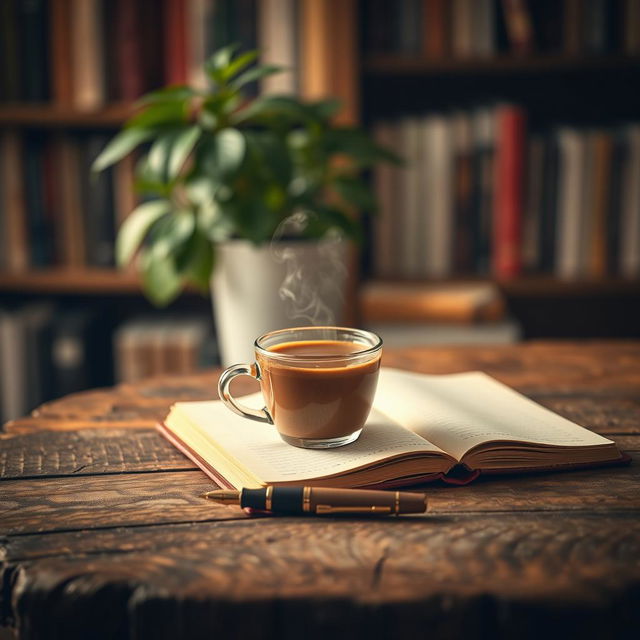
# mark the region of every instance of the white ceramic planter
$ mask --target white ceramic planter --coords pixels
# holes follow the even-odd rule
[[[296,326],[341,324],[344,311],[344,295],[347,279],[346,259],[347,243],[343,241],[314,241],[280,242],[258,248],[247,241],[237,240],[216,246],[216,263],[211,283],[214,317],[223,367],[240,362],[254,362],[253,341],[267,331]]]

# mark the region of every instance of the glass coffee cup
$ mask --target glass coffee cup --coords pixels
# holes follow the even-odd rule
[[[376,389],[382,350],[382,339],[374,333],[360,329],[337,327],[301,327],[268,332],[254,342],[256,361],[252,364],[237,364],[226,369],[221,376],[218,387],[220,398],[230,410],[246,418],[274,425],[285,442],[294,446],[313,449],[323,449],[343,446],[356,440],[360,434],[371,409]],[[252,409],[241,404],[230,394],[230,382],[238,375],[248,375],[259,381],[265,405],[262,409]]]

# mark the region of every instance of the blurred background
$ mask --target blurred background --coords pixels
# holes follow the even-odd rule
[[[405,159],[405,167],[381,166],[368,175],[380,203],[378,214],[364,216],[366,238],[352,276],[355,292],[348,322],[380,331],[387,345],[434,344],[500,344],[535,338],[639,337],[640,333],[640,0],[28,0],[0,0],[0,416],[3,421],[25,414],[40,403],[78,390],[167,373],[186,373],[219,363],[210,300],[189,291],[164,311],[153,308],[143,297],[136,272],[118,272],[114,266],[114,232],[138,202],[134,187],[135,155],[91,179],[89,165],[134,110],[133,102],[148,90],[171,84],[203,85],[202,63],[215,49],[232,42],[263,51],[261,62],[283,64],[291,71],[265,79],[250,92],[296,93],[308,98],[339,97],[343,104],[338,121],[362,126]]]

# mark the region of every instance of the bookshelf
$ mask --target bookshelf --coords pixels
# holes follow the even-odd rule
[[[383,0],[258,0],[162,0],[154,25],[169,11],[186,7],[192,30],[200,11],[215,6],[230,10],[219,21],[225,28],[216,32],[221,37],[247,40],[248,46],[259,44],[256,19],[232,20],[288,5],[294,20],[287,24],[297,33],[297,78],[292,86],[308,99],[335,95],[343,101],[340,123],[359,124],[374,131],[378,121],[471,108],[498,100],[518,105],[526,111],[529,134],[566,122],[569,126],[609,128],[620,122],[640,120],[640,40],[640,34],[626,34],[625,46],[603,45],[600,51],[566,47],[561,33],[559,45],[538,51],[534,43],[527,51],[514,52],[505,33],[496,33],[494,49],[481,55],[458,55],[450,49],[437,57],[425,51],[418,37],[407,51],[401,41],[379,51],[368,40],[370,6],[384,6],[393,13],[388,30],[397,32],[396,16],[408,8],[475,5],[471,0],[403,0],[394,4]],[[22,138],[37,133],[46,138],[76,141],[113,134],[133,112],[136,95],[130,94],[133,86],[145,91],[180,76],[190,81],[188,61],[206,44],[200,39],[179,40],[166,23],[156,29],[159,39],[148,33],[143,40],[162,54],[157,56],[157,68],[145,79],[145,55],[119,43],[112,59],[102,57],[102,63],[113,68],[104,72],[105,86],[96,88],[75,62],[72,71],[94,91],[92,107],[70,97],[63,65],[43,63],[48,97],[20,101],[6,93],[7,89],[0,81],[0,137],[7,133]],[[526,337],[570,335],[571,325],[584,324],[591,314],[596,322],[608,321],[601,313],[588,314],[584,309],[613,305],[614,312],[627,315],[627,326],[612,324],[614,334],[627,335],[640,325],[640,274],[624,277],[617,273],[585,274],[567,278],[550,272],[532,273],[524,271],[501,278],[489,271],[455,270],[440,276],[383,276],[376,271],[376,245],[371,236],[362,256],[352,258],[351,298],[360,300],[360,308],[367,308],[367,295],[379,284],[411,282],[424,283],[425,293],[433,283],[485,282],[496,283],[511,309],[527,324]],[[143,297],[136,274],[116,272],[114,268],[65,254],[69,263],[32,265],[29,260],[13,271],[0,270],[0,295],[11,305],[46,299],[64,305],[70,297],[90,305],[105,297],[125,310],[139,307]],[[140,20],[139,13],[125,14],[128,6],[142,7],[151,0],[107,0],[115,20]],[[128,50],[134,61],[127,86],[114,83],[114,70],[124,70],[122,57]],[[39,0],[24,6],[54,8],[59,23],[59,9],[85,0]],[[70,38],[65,48],[58,34],[50,45],[64,57],[79,39]],[[556,2],[541,0],[535,6],[574,6],[574,1]],[[384,317],[393,319],[394,298],[389,296]],[[363,314],[352,322],[366,324],[377,319]],[[501,3],[478,0],[477,5],[499,7]],[[636,0],[624,0],[614,5],[634,7]],[[199,309],[208,313],[209,301],[202,299]],[[101,58],[89,55],[87,65],[95,65]],[[88,6],[101,7],[100,0],[87,0]],[[85,29],[93,19],[84,12]],[[105,38],[114,38],[114,30],[106,30]],[[584,5],[602,5],[596,0],[588,0]],[[0,42],[9,21],[0,28]],[[368,220],[372,236],[376,221]],[[8,59],[1,51],[0,66]],[[2,5],[18,7],[17,0]],[[415,23],[421,30],[425,24],[419,19]],[[7,224],[4,211],[0,221]],[[0,188],[0,198],[8,197]]]
[[[628,238],[602,248],[602,243],[581,247],[580,266],[558,257],[572,242],[561,236],[558,211],[537,238],[552,236],[543,258],[520,255],[521,264],[496,272],[492,254],[502,241],[494,235],[496,220],[490,217],[482,250],[491,252],[461,266],[456,255],[435,265],[418,261],[444,242],[458,251],[461,208],[472,203],[460,199],[459,171],[471,173],[471,190],[476,189],[477,153],[474,140],[460,151],[460,119],[468,130],[477,110],[492,111],[493,127],[497,126],[500,105],[515,106],[510,116],[524,132],[520,186],[520,217],[517,242],[525,242],[528,210],[530,140],[538,139],[537,145],[557,145],[556,135],[563,128],[579,140],[590,175],[632,172],[627,163],[631,142],[620,143],[621,130],[629,123],[639,124],[640,96],[634,89],[640,81],[640,25],[636,19],[640,6],[637,2],[605,3],[598,0],[523,3],[427,0],[399,2],[394,6],[374,0],[360,3],[361,80],[360,121],[419,165],[422,178],[395,179],[394,191],[376,219],[372,217],[361,307],[378,319],[371,309],[380,309],[386,321],[393,318],[393,309],[402,304],[402,293],[395,297],[388,284],[396,282],[400,291],[410,282],[414,288],[423,282],[425,307],[431,286],[438,283],[493,282],[506,298],[509,311],[524,323],[524,337],[567,336],[574,326],[576,335],[608,335],[637,335],[640,324],[640,262],[630,255]],[[452,237],[442,235],[430,245],[424,224],[415,220],[440,204],[429,199],[428,173],[447,160],[450,173],[438,173],[439,185],[451,184],[452,193],[446,205],[448,220],[455,219]],[[613,210],[601,205],[615,189],[624,190],[620,183],[610,184],[597,179],[583,181],[585,209],[600,207],[598,225],[608,234],[633,235],[637,232],[618,212],[620,228],[609,233]],[[592,145],[608,145],[626,158],[614,168],[591,156]],[[394,181],[382,171],[371,180],[382,198]],[[627,268],[611,264],[624,242],[627,246]],[[477,227],[461,240],[478,252]],[[507,182],[497,183],[493,167],[491,187],[495,194],[509,189]],[[437,143],[442,151],[445,135],[449,149],[439,155],[425,149]],[[492,128],[492,154],[503,143]],[[581,233],[574,207],[573,233]],[[414,242],[415,237],[424,238],[424,248]],[[381,290],[387,299],[377,307]],[[617,321],[620,314],[629,316],[626,323]],[[510,167],[514,149],[508,149]],[[420,196],[406,196],[420,190]]]

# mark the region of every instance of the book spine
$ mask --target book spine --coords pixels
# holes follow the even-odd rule
[[[80,155],[78,141],[68,135],[60,135],[54,141],[55,151],[59,173],[59,194],[60,202],[56,208],[60,213],[61,228],[59,249],[63,265],[70,267],[81,267],[86,265],[86,259],[85,230],[80,179]]]
[[[533,33],[530,14],[527,6],[524,0],[502,0],[505,21],[507,33],[510,43],[512,52],[518,55],[529,55],[533,49]]]
[[[581,241],[585,219],[584,213],[587,164],[586,159],[587,148],[585,135],[573,129],[563,129],[559,135],[559,151],[560,155],[556,237],[556,275],[562,278],[575,278],[581,276]]]
[[[588,274],[594,277],[604,277],[607,272],[608,256],[607,229],[609,214],[612,160],[613,148],[613,141],[611,135],[607,132],[602,131],[595,134],[594,145],[593,190],[593,195],[591,203],[591,213],[592,217],[590,227],[591,236],[589,244],[590,250],[588,254]]]
[[[564,43],[564,52],[568,55],[575,56],[581,54],[583,50],[583,32],[582,28],[583,22],[583,0],[564,0],[564,7],[563,11],[564,21],[563,35]]]
[[[44,198],[43,145],[40,135],[27,135],[25,139],[24,168],[25,190],[25,203],[30,251],[30,265],[37,267],[44,267],[52,261],[48,249],[49,228],[47,230]]]
[[[560,159],[559,144],[559,137],[556,132],[547,137],[545,145],[542,196],[543,201],[541,215],[539,236],[540,240],[540,258],[537,269],[541,272],[550,273],[554,271],[556,260],[556,241],[555,243],[558,216]]]
[[[6,0],[0,3],[0,101],[13,102],[20,100],[23,94],[22,88],[24,72],[20,63],[21,57],[20,53],[21,47],[21,31],[18,27],[18,0]]]
[[[459,112],[454,115],[452,124],[453,134],[453,145],[455,149],[453,161],[453,174],[454,218],[453,232],[454,237],[453,248],[453,269],[459,273],[469,273],[472,269],[472,262],[473,224],[472,220],[473,210],[473,171],[471,117],[467,112]]]
[[[419,135],[419,124],[417,118],[404,118],[401,123],[402,146],[406,163],[403,174],[403,188],[405,193],[404,206],[404,217],[401,231],[399,263],[402,276],[409,278],[421,276],[420,261],[420,251],[423,247],[421,232],[421,205],[419,197],[420,186],[422,177],[420,173],[421,167],[421,141]]]
[[[4,200],[4,249],[6,253],[6,261],[7,269],[12,272],[18,272],[26,270],[29,264],[29,247],[26,220],[25,184],[23,168],[24,164],[24,148],[23,139],[17,131],[6,130],[0,133],[0,151],[4,161],[2,165],[2,176]]]
[[[449,52],[450,48],[449,36],[450,30],[450,3],[445,0],[423,0],[422,14],[423,18],[423,52],[425,57],[435,59],[443,58]]]
[[[0,390],[1,394],[0,409],[2,413],[2,423],[15,419],[26,414],[28,410],[27,403],[27,384],[25,366],[25,340],[23,327],[16,311],[9,312],[0,310],[0,370],[3,374],[0,378]],[[4,375],[4,372],[10,372],[10,375]]]
[[[622,33],[622,48],[624,53],[630,55],[635,55],[640,53],[640,0],[623,0],[623,9],[621,13],[622,19],[621,29]]]
[[[103,106],[105,102],[104,48],[103,44],[102,5],[100,0],[71,0],[72,4],[71,26],[72,64],[74,95],[74,107],[80,110],[89,111],[97,109]]]
[[[628,160],[625,175],[621,226],[620,267],[620,272],[622,276],[630,278],[638,277],[640,273],[640,125],[635,125],[628,128],[627,132],[628,150]]]
[[[452,0],[452,52],[455,57],[468,57],[473,55],[473,7],[472,0]]]
[[[386,163],[379,163],[374,170],[374,187],[379,207],[375,218],[373,235],[374,257],[374,271],[378,277],[387,278],[393,277],[395,268],[396,258],[394,247],[394,237],[397,232],[397,225],[394,215],[397,204],[396,198],[397,188],[394,174],[398,170]],[[395,141],[394,126],[387,122],[378,122],[374,127],[374,138],[378,144],[390,148],[394,146]]]
[[[494,0],[476,0],[473,6],[474,13],[473,36],[473,49],[476,55],[486,57],[495,54],[496,48],[496,8]]]
[[[165,75],[166,83],[172,85],[181,85],[186,83],[187,79],[187,0],[165,0],[165,16],[164,20],[165,34]]]
[[[61,106],[69,106],[73,103],[72,64],[71,33],[71,0],[53,0],[51,7],[51,30],[50,37],[52,45],[51,54],[52,95],[56,103]]]
[[[103,171],[95,176],[91,175],[89,168],[107,143],[109,138],[98,134],[90,134],[82,143],[82,156],[83,156],[81,181],[84,218],[84,225],[87,263],[94,266],[103,267],[112,267],[114,263],[114,245],[115,241],[112,174],[111,170]]]
[[[20,41],[22,46],[21,55],[24,79],[22,99],[27,102],[42,102],[49,99],[48,49],[48,6],[45,0],[22,0],[19,4],[21,12],[20,26],[22,33]]]
[[[426,240],[422,243],[421,249],[426,259],[426,276],[436,278],[445,277],[451,274],[453,259],[453,220],[454,216],[453,187],[453,138],[450,118],[442,113],[431,117],[428,126],[428,152],[426,169],[429,175],[428,183],[423,182],[428,188],[427,195],[428,199]]]
[[[293,0],[262,0],[258,6],[258,41],[261,52],[261,63],[266,64],[274,64],[283,67],[286,71],[264,78],[261,83],[261,89],[263,93],[271,93],[294,94],[298,89],[298,79],[295,70],[297,63],[297,58],[295,36],[297,30],[295,4]]]
[[[521,244],[521,230],[523,210],[523,180],[526,119],[524,111],[518,107],[507,105],[498,108],[496,129],[497,137],[497,151],[495,171],[495,190],[493,236],[493,274],[499,278],[510,278],[520,274],[522,265]]]
[[[522,261],[524,272],[536,272],[540,261],[541,242],[540,238],[542,207],[542,186],[544,166],[544,140],[539,136],[532,136],[529,142],[527,157],[527,169],[526,192],[523,221]]]
[[[140,15],[140,8],[139,3],[128,0],[116,0],[115,11],[115,18],[116,26],[114,31],[115,39],[113,46],[115,50],[116,65],[118,73],[117,92],[120,99],[130,101],[138,99],[145,90],[145,80],[144,76],[141,26],[142,20],[151,19]]]

